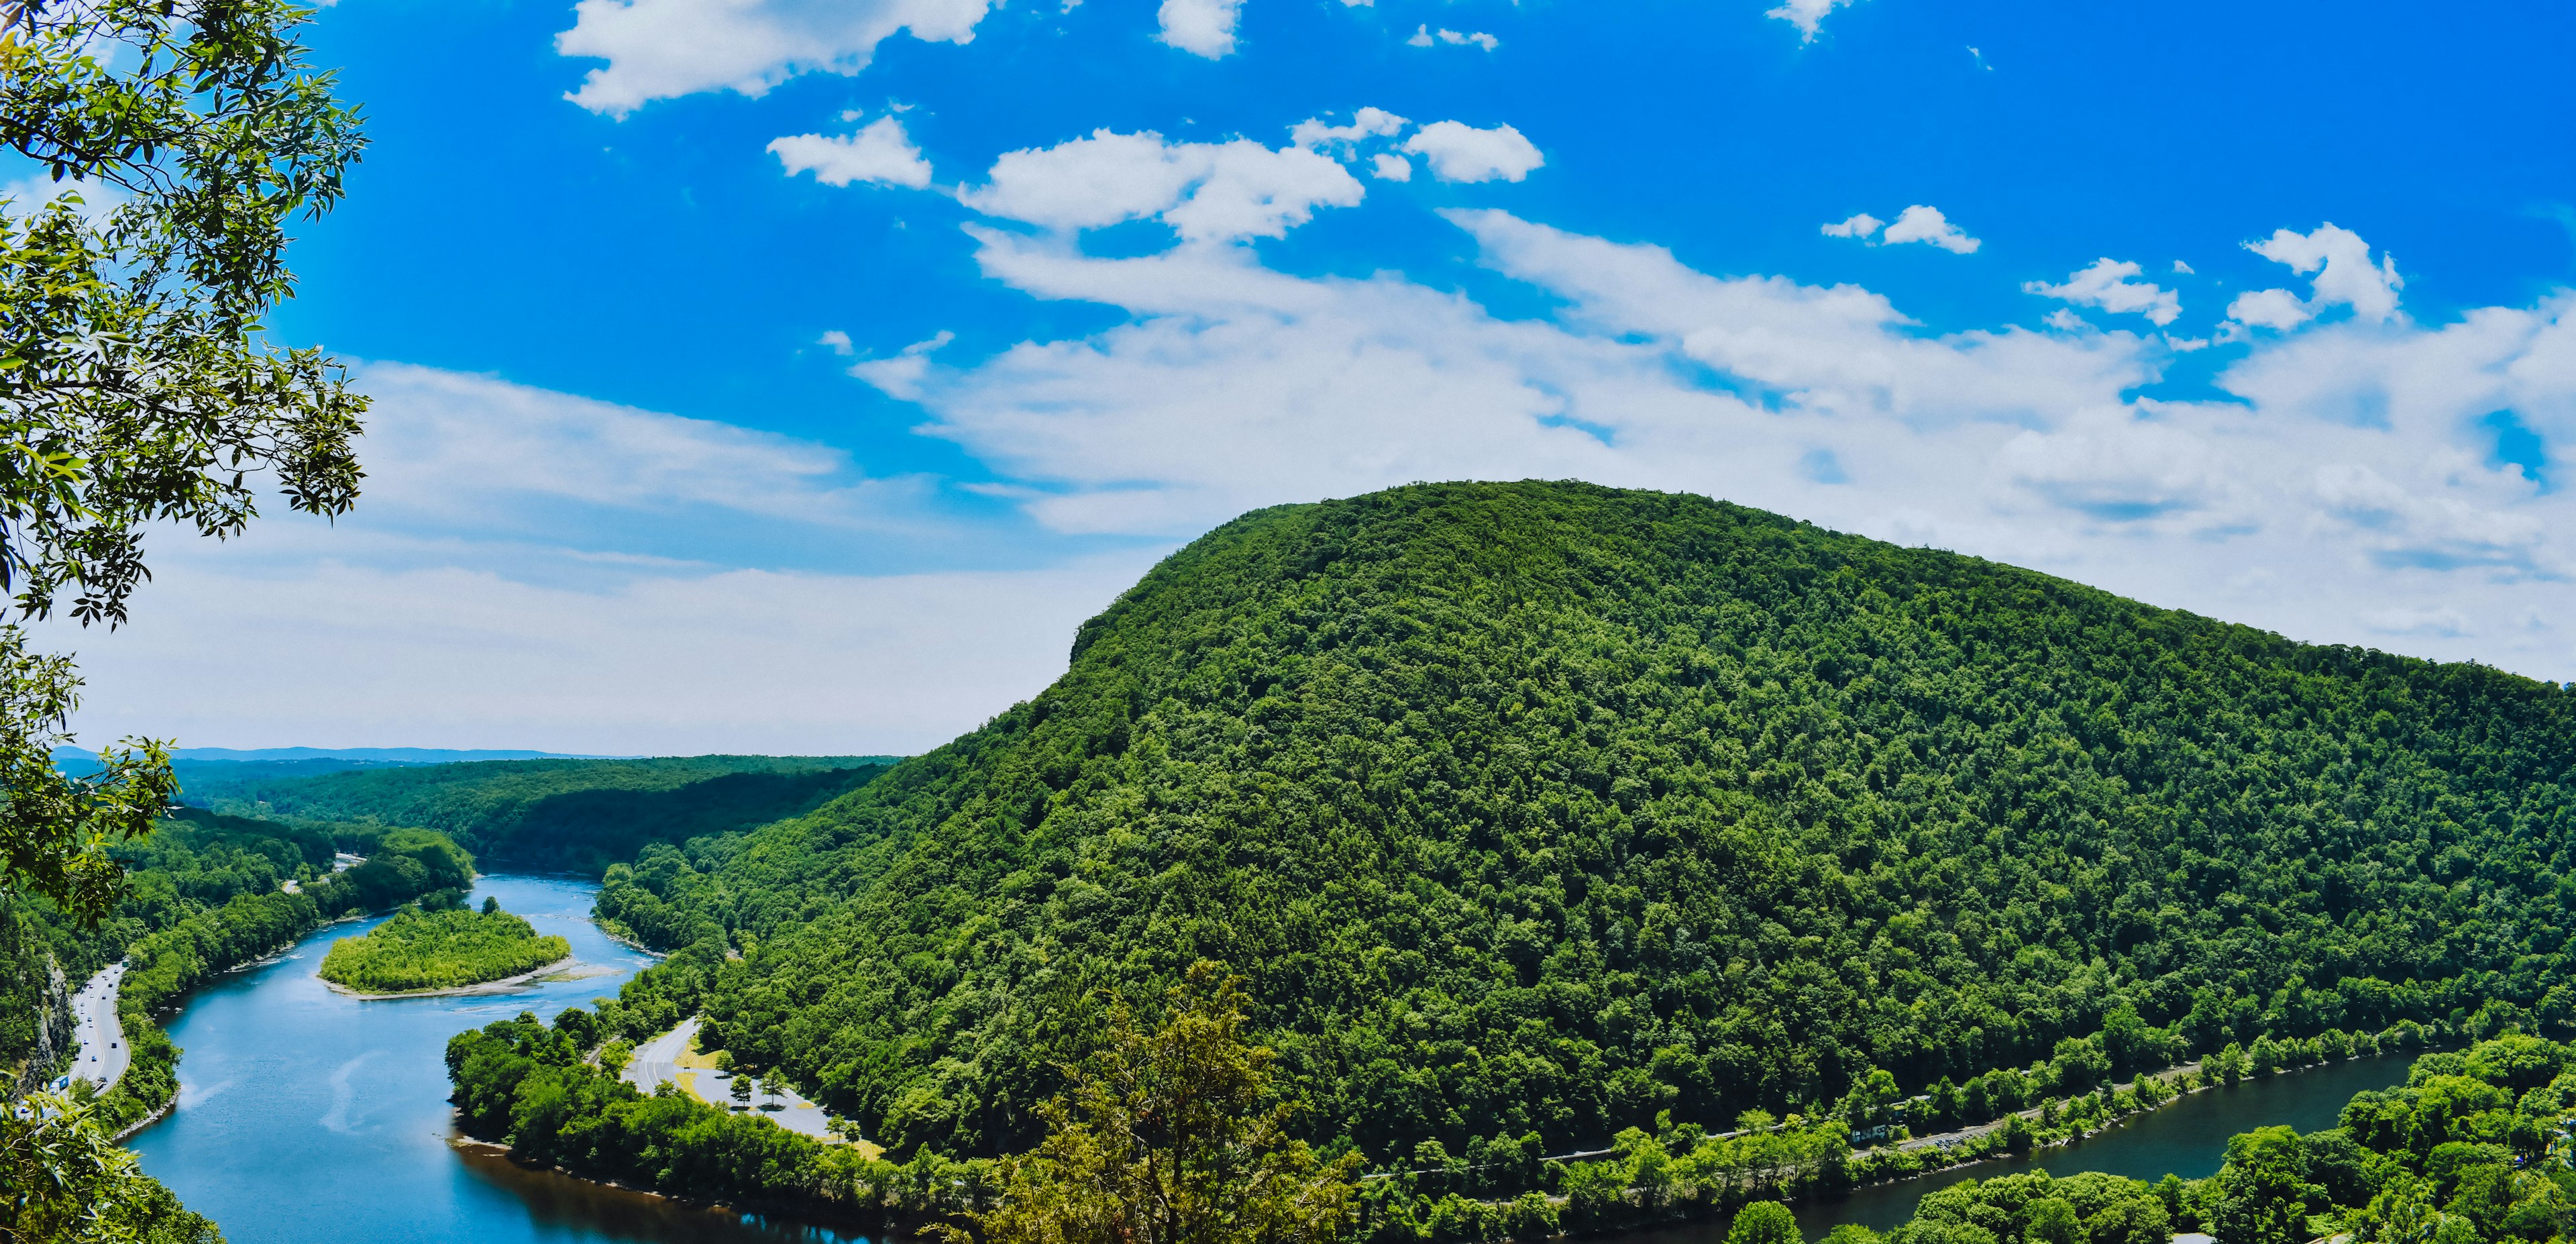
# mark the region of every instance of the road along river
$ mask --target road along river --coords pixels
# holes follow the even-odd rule
[[[469,901],[491,896],[544,932],[568,938],[577,963],[609,971],[577,980],[541,980],[498,994],[367,1001],[336,994],[314,975],[331,941],[371,929],[373,923],[333,925],[305,939],[285,957],[197,990],[169,1031],[182,1048],[180,1109],[130,1142],[146,1170],[169,1184],[193,1210],[213,1218],[233,1244],[310,1244],[474,1241],[478,1244],[775,1244],[790,1241],[832,1244],[845,1238],[826,1231],[754,1220],[520,1167],[498,1154],[455,1147],[443,1053],[452,1034],[530,1009],[545,1018],[615,991],[651,957],[610,940],[587,919],[596,886],[569,878],[499,875],[480,878]]]

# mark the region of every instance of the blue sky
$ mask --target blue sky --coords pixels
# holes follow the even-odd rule
[[[596,751],[911,751],[936,744],[1052,678],[1075,625],[1176,544],[1245,509],[1433,478],[1573,477],[1717,495],[1882,538],[1972,552],[2288,634],[2576,678],[2568,450],[2576,441],[2576,172],[2567,6],[1937,4],[1928,1],[1064,0],[991,6],[980,0],[349,0],[320,14],[311,42],[369,114],[373,145],[341,212],[308,227],[290,256],[304,283],[275,329],[348,358],[372,394],[369,499],[336,527],[281,518],[221,547],[166,536],[132,629],[74,636],[94,683],[85,738],[142,730],[197,746],[418,745]]]

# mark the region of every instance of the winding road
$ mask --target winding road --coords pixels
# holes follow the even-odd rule
[[[76,1057],[68,1075],[93,1082],[101,1093],[113,1087],[130,1064],[130,1051],[125,1047],[117,1012],[118,989],[126,965],[120,962],[97,973],[73,996],[71,1007],[73,1013]]]

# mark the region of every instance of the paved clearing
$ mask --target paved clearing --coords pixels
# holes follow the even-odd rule
[[[737,1106],[730,1097],[733,1075],[715,1068],[712,1057],[691,1049],[700,1023],[693,1017],[671,1030],[636,1047],[621,1077],[648,1094],[665,1081],[676,1083],[681,1091],[699,1100],[731,1110]],[[823,1141],[839,1143],[828,1127],[828,1116],[822,1108],[787,1089],[775,1100],[758,1091],[756,1085],[752,1096],[753,1110],[788,1129]],[[759,1110],[758,1104],[773,1100],[783,1103],[781,1110]],[[861,1141],[859,1146],[873,1156],[877,1146]]]

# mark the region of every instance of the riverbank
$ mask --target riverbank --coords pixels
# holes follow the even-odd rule
[[[182,1107],[128,1142],[146,1169],[241,1244],[369,1244],[388,1239],[454,1239],[486,1244],[550,1244],[574,1237],[596,1244],[814,1244],[814,1239],[742,1224],[741,1216],[698,1210],[621,1190],[577,1188],[563,1177],[525,1171],[502,1157],[453,1150],[443,1055],[449,1038],[503,1013],[531,1010],[548,1017],[616,991],[627,975],[650,961],[593,932],[585,916],[594,891],[585,883],[504,875],[478,877],[471,903],[492,896],[546,933],[566,936],[575,962],[609,974],[578,980],[533,979],[500,996],[419,997],[402,1006],[379,1006],[331,990],[315,974],[326,949],[347,927],[314,931],[262,969],[220,976],[192,993],[168,1030],[187,1049]],[[365,1195],[341,1198],[315,1196],[318,1186],[360,1187]]]
[[[379,993],[361,992],[327,979],[321,980],[325,987],[334,993],[360,1001],[369,1001],[472,996],[502,992],[546,977],[570,964],[577,964],[577,956],[568,956],[530,971],[491,981],[441,989]],[[561,979],[587,979],[579,976],[566,976]]]

